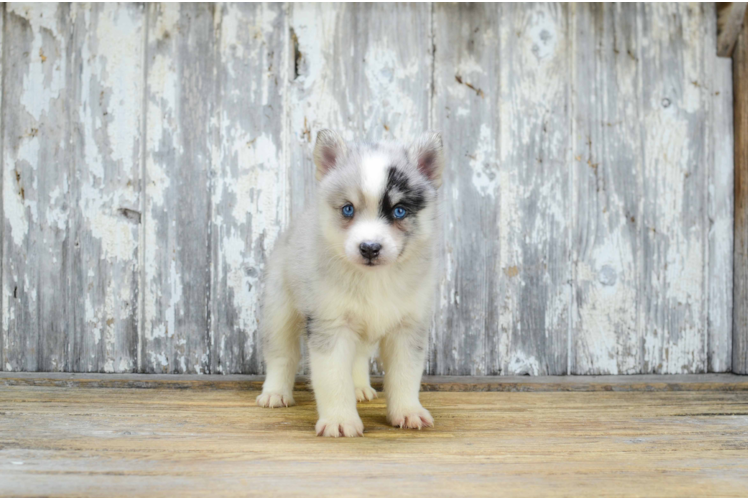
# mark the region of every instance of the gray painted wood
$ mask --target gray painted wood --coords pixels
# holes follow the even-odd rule
[[[6,343],[9,339],[6,333],[8,328],[4,319],[6,310],[4,303],[6,294],[7,296],[4,275],[4,263],[5,261],[3,257],[5,248],[4,237],[6,233],[5,226],[4,207],[2,201],[4,197],[3,192],[4,187],[5,167],[0,172],[0,234],[3,238],[0,244],[0,289],[3,293],[0,297],[0,314],[2,314],[3,322],[0,331],[0,372],[5,371],[6,367],[5,359]],[[5,121],[2,113],[4,92],[3,81],[3,63],[5,59],[4,54],[3,36],[0,36],[0,155],[3,155],[4,131],[4,125]],[[5,2],[0,8],[0,32],[5,33],[4,27],[6,8]]]
[[[734,303],[732,368],[735,373],[748,374],[748,301],[748,83],[748,24],[745,24],[736,44],[733,57],[733,90],[735,98],[734,103],[735,170],[734,183],[735,188],[734,207]]]
[[[641,59],[641,118],[643,125],[643,152],[642,287],[639,292],[644,308],[640,317],[640,327],[643,332],[641,370],[646,373],[689,373],[706,371],[707,333],[705,265],[707,246],[707,157],[711,130],[704,102],[711,87],[711,75],[705,71],[704,59],[715,54],[715,41],[706,30],[707,24],[714,21],[713,5],[645,4],[640,7],[641,50],[637,56]]]
[[[501,44],[498,55],[502,69],[499,103],[500,113],[500,149],[498,156],[501,167],[498,182],[500,187],[498,244],[500,249],[501,296],[497,304],[500,334],[498,351],[502,374],[554,375],[567,373],[568,359],[570,290],[571,268],[570,264],[569,201],[570,119],[568,115],[570,103],[569,60],[570,50],[568,5],[557,4],[509,5],[502,5]]]
[[[141,214],[142,127],[145,12],[143,4],[107,4],[72,4],[71,16],[74,21],[72,59],[74,84],[69,89],[69,107],[72,131],[72,175],[69,182],[73,197],[70,210],[72,249],[71,286],[73,350],[70,354],[70,369],[76,371],[137,372],[139,292],[138,287],[140,268],[138,257]]]
[[[156,373],[207,373],[210,368],[209,308],[211,279],[210,265],[211,191],[211,168],[215,144],[216,59],[214,9],[213,4],[149,4],[146,99],[147,105],[145,176],[144,294],[143,327],[141,343],[141,371]]]
[[[734,187],[733,120],[732,60],[719,58],[714,61],[714,71],[711,112],[713,144],[711,151],[713,158],[713,167],[709,181],[709,246],[708,250],[709,262],[707,277],[709,283],[708,296],[709,317],[708,330],[709,347],[708,356],[708,372],[729,372],[732,368],[733,279],[733,253],[726,250],[733,248]]]
[[[3,174],[3,295],[4,369],[18,371],[63,371],[72,369],[68,362],[72,340],[70,320],[71,238],[70,224],[71,190],[71,128],[67,110],[67,101],[74,71],[69,67],[71,44],[70,5],[40,4],[28,5],[8,4],[6,8],[5,39],[11,42],[4,45]]]
[[[315,192],[311,151],[316,131],[330,127],[351,139],[411,139],[427,128],[442,129],[448,161],[443,197],[444,235],[439,244],[443,266],[427,368],[428,373],[456,375],[682,373],[730,370],[732,174],[729,67],[717,60],[714,5],[601,5],[294,4],[8,5],[3,30],[2,342],[2,371],[60,370],[165,373],[262,373],[257,326],[263,264],[279,233]],[[741,366],[741,346],[732,358]]]
[[[446,155],[450,159],[444,172],[443,209],[443,232],[440,267],[446,271],[440,287],[428,368],[430,372],[463,375],[491,375],[500,373],[501,369],[498,347],[500,337],[497,305],[501,280],[499,245],[486,243],[494,240],[499,227],[500,132],[499,99],[501,68],[499,56],[501,6],[487,3],[466,5],[437,3],[434,7],[434,25],[441,27],[434,32],[435,57],[434,78],[433,122],[442,132]]]
[[[573,258],[574,276],[572,323],[573,340],[570,353],[570,374],[619,374],[638,373],[641,368],[641,332],[637,324],[642,306],[639,293],[641,276],[641,200],[643,195],[642,174],[643,166],[638,84],[640,75],[636,4],[596,4],[588,6],[577,5],[573,10],[574,52],[572,59],[573,104],[572,141]]]
[[[262,276],[265,260],[280,231],[287,223],[287,173],[284,143],[284,126],[285,106],[283,90],[288,77],[287,52],[288,27],[285,7],[280,4],[222,4],[217,9],[216,23],[220,30],[218,47],[218,80],[217,105],[218,140],[213,168],[212,209],[212,259],[213,279],[211,322],[211,373],[259,373],[262,369],[258,331],[259,304],[262,288]]]

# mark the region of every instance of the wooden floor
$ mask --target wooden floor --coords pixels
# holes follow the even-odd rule
[[[5,496],[567,496],[748,496],[748,391],[614,392],[427,392],[421,399],[437,420],[435,428],[419,431],[397,430],[386,425],[383,399],[358,406],[366,429],[364,439],[327,439],[314,437],[315,409],[311,392],[297,392],[297,407],[271,410],[255,407],[256,390],[189,390],[167,387],[146,389],[33,386],[21,385],[0,386],[0,495]]]

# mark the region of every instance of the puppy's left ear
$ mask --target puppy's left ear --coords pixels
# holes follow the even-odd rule
[[[426,132],[410,146],[410,152],[411,156],[417,164],[419,171],[428,178],[437,189],[442,185],[442,175],[444,167],[444,161],[443,148],[441,136],[438,132]]]
[[[336,163],[345,155],[347,150],[345,142],[340,135],[333,131],[328,129],[324,129],[318,132],[313,154],[314,161],[316,166],[316,178],[318,182],[331,170],[335,167]]]

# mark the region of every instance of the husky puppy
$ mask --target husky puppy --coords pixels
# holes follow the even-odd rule
[[[416,428],[433,425],[433,417],[419,402],[420,382],[425,360],[435,287],[434,274],[434,250],[438,227],[437,194],[444,164],[440,135],[428,132],[408,147],[395,143],[349,143],[330,130],[319,131],[314,151],[318,187],[315,203],[280,237],[268,262],[261,327],[267,376],[256,404],[267,408],[294,405],[292,391],[300,354],[300,337],[306,332],[312,383],[319,416],[315,432],[321,436],[362,436],[364,428],[355,403],[378,397],[369,380],[369,360],[377,343],[385,370],[384,386],[388,421],[395,427]]]

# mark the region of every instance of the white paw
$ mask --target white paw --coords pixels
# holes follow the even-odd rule
[[[363,424],[359,416],[356,414],[352,416],[344,418],[339,417],[323,418],[319,419],[315,427],[317,436],[332,437],[362,437],[364,428]]]
[[[369,386],[359,387],[355,388],[356,399],[360,402],[365,401],[370,401],[377,398],[377,393],[374,389]]]
[[[429,411],[419,405],[418,407],[415,407],[401,411],[396,411],[388,412],[388,419],[392,426],[403,428],[420,429],[424,427],[433,427],[434,421]]]
[[[267,391],[269,392],[264,392],[256,398],[257,406],[274,408],[277,407],[284,407],[293,406],[295,403],[293,396],[290,394],[282,394],[279,392]]]

